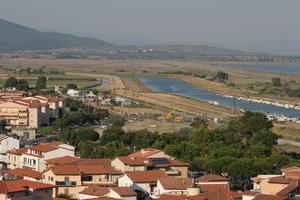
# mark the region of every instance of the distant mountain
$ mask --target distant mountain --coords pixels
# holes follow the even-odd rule
[[[239,46],[236,48],[242,49],[246,51],[251,51],[255,50],[256,51],[267,52],[272,54],[281,55],[300,55],[300,41],[294,40],[268,40],[264,41],[261,41],[248,44]]]
[[[44,32],[38,31],[28,27],[10,22],[0,18],[0,51],[29,50],[42,50],[64,48],[70,48],[74,47],[85,48],[110,48],[115,46],[112,44],[98,39],[86,37],[78,37],[70,34],[66,34],[53,32]]]

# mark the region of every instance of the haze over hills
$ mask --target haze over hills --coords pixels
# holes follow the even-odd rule
[[[4,52],[20,50],[46,50],[66,48],[75,48],[98,49],[119,49],[133,51],[131,50],[153,49],[157,52],[160,52],[172,54],[182,54],[205,55],[221,56],[228,55],[262,55],[258,53],[252,53],[236,50],[227,49],[225,48],[213,47],[205,45],[169,45],[125,46],[118,46],[108,42],[98,39],[90,37],[80,37],[69,34],[54,32],[46,32],[38,31],[34,29],[21,25],[14,23],[8,21],[0,18],[0,51]]]
[[[28,27],[10,22],[0,18],[0,51],[28,50],[44,50],[48,49],[69,48],[73,47],[92,48],[97,48],[112,47],[115,45],[98,39],[85,37],[79,37],[69,34],[60,33],[52,32],[44,32],[38,31]]]

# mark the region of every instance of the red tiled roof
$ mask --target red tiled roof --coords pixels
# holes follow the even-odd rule
[[[28,148],[26,146],[25,148],[15,149],[17,150],[13,150],[6,152],[8,153],[16,155],[21,155],[27,152]]]
[[[137,193],[132,190],[128,187],[112,187],[111,189],[113,190],[121,196],[125,197],[128,196],[137,196]]]
[[[24,176],[33,178],[38,179],[42,179],[42,173],[39,172],[31,169],[23,168],[25,169],[15,169],[8,171],[5,172],[11,174],[12,174],[19,177],[23,178]]]
[[[242,195],[239,193],[233,192],[228,189],[219,188],[213,191],[214,192],[201,193],[198,195],[193,196],[189,197],[189,200],[218,200],[216,199],[225,200],[230,200],[241,199]]]
[[[148,183],[153,182],[151,183],[156,183],[159,178],[168,177],[168,176],[164,171],[160,170],[150,170],[148,171],[141,171],[125,172],[125,173],[133,182],[138,183]]]
[[[186,163],[171,159],[167,159],[169,160],[169,163],[163,164],[157,164],[153,163],[154,168],[155,167],[159,167],[157,168],[161,167],[165,167],[178,166],[188,166],[191,164]]]
[[[230,189],[230,185],[228,184],[199,184],[195,186],[201,189],[199,190],[202,192],[212,192],[216,190],[217,189],[221,189],[219,188],[228,190]]]
[[[61,165],[68,164],[73,164],[74,162],[79,160],[80,159],[75,157],[69,156],[62,156],[64,157],[60,157],[46,160],[46,163],[49,164]]]
[[[284,200],[285,198],[281,196],[278,196],[270,195],[261,194],[257,196],[252,200]]]
[[[88,199],[89,200],[120,200],[120,199],[109,197],[98,197],[100,198],[96,198]]]
[[[213,182],[224,181],[228,181],[231,179],[222,176],[213,174],[209,174],[209,175],[202,176],[195,179],[196,182]]]
[[[40,189],[52,188],[56,186],[48,184],[43,183],[30,181],[24,180],[10,180],[8,181],[0,181],[0,193],[7,193],[14,192],[25,191],[29,189],[27,187],[31,188],[35,190]]]
[[[272,177],[274,178],[270,178],[268,182],[271,183],[285,184],[289,184],[293,182],[294,182],[294,180],[289,178],[281,177]]]
[[[186,200],[186,196],[182,195],[161,195],[159,199],[160,200]]]
[[[29,148],[29,149],[38,151],[45,152],[50,151],[56,149],[58,145],[63,144],[62,142],[54,142],[50,143],[42,143],[35,146]]]
[[[161,184],[162,185],[164,189],[184,190],[185,190],[189,187],[193,187],[193,180],[190,178],[179,178],[167,177],[163,177],[158,179]]]
[[[133,156],[134,157],[142,157],[147,158],[147,157],[157,153],[161,152],[161,150],[150,148],[145,148],[143,149],[138,152],[128,155],[129,157]]]
[[[110,189],[109,191],[109,188],[105,187],[87,187],[89,188],[82,190],[84,191],[82,191],[78,193],[83,194],[95,196],[103,196],[109,193]]]
[[[118,159],[122,162],[127,165],[134,166],[144,166],[148,163],[144,163],[147,162],[147,158],[140,157],[124,156],[122,157],[117,157],[117,159]]]
[[[116,170],[112,167],[108,166],[94,165],[76,165],[72,164],[74,165],[56,165],[52,166],[49,168],[54,174],[59,175],[77,175],[84,174],[88,175],[99,174],[122,174],[122,172],[118,170]]]
[[[282,196],[286,196],[290,193],[298,188],[297,182],[293,182],[295,183],[292,183],[277,193],[277,195]]]
[[[244,191],[242,194],[244,195],[253,196],[257,195],[258,193],[259,192],[251,191]]]
[[[72,165],[55,165],[49,168],[49,170],[50,170],[56,175],[80,175],[81,173],[80,171],[76,166]]]
[[[77,165],[76,167],[84,174],[90,175],[95,174],[124,174],[121,172],[122,171],[116,170],[112,167],[97,165]]]

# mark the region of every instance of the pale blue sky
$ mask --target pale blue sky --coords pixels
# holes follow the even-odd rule
[[[0,0],[0,17],[14,22],[32,27],[41,30],[48,30],[96,36],[110,37],[131,40],[144,38],[155,41],[199,44],[204,43],[229,44],[235,45],[263,40],[275,40],[284,39],[299,40],[300,32],[300,0]]]

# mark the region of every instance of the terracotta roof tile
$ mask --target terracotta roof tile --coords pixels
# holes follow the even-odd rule
[[[84,191],[82,191],[78,193],[83,194],[95,196],[103,196],[109,193],[110,189],[109,191],[109,188],[105,187],[87,187],[89,188],[82,190]]]
[[[23,169],[15,169],[8,171],[5,172],[22,178],[24,177],[24,176],[33,178],[38,179],[42,179],[42,173],[39,172],[31,169],[25,168]]]
[[[289,184],[293,182],[294,182],[294,180],[289,178],[281,177],[272,177],[274,178],[270,178],[268,182],[271,183],[285,184]]]
[[[125,156],[121,157],[117,157],[117,159],[118,159],[122,162],[127,165],[134,166],[145,166],[147,163],[147,158],[139,157],[134,157]]]
[[[88,175],[105,174],[122,174],[122,172],[118,170],[116,170],[112,167],[108,166],[94,165],[77,165],[73,164],[71,165],[54,165],[49,168],[54,174],[59,175],[77,175],[84,174]]]
[[[209,174],[209,175],[202,176],[195,179],[196,182],[213,182],[224,181],[228,181],[231,179],[222,176],[213,174]]]
[[[53,185],[43,183],[30,181],[26,180],[10,180],[8,181],[0,181],[0,193],[8,193],[12,192],[25,191],[29,189],[27,187],[31,188],[35,190],[38,189],[43,189],[56,187]]]
[[[112,187],[111,189],[113,190],[121,196],[123,197],[130,196],[137,196],[137,193],[132,190],[128,187]]]
[[[50,143],[42,143],[35,146],[30,147],[29,149],[38,151],[45,152],[50,151],[56,149],[60,144],[64,144],[61,142],[54,142]]]
[[[141,171],[125,172],[125,173],[133,182],[138,183],[156,183],[159,178],[168,177],[168,176],[164,171],[160,170],[151,170],[147,171]]]
[[[278,196],[270,195],[261,194],[257,196],[252,200],[284,200],[285,198],[281,196]]]
[[[80,159],[75,157],[69,156],[62,156],[64,157],[60,157],[46,160],[46,163],[49,164],[60,165],[69,164],[73,164],[75,162],[79,160]]]
[[[100,198],[96,198],[88,199],[89,200],[120,200],[120,199],[109,197],[98,197]]]
[[[6,152],[8,153],[16,155],[21,155],[27,152],[28,148],[26,146],[25,148],[15,149],[17,150],[13,150]]]
[[[193,180],[190,178],[179,178],[167,177],[163,177],[158,179],[161,184],[162,185],[164,189],[184,190],[185,190],[189,187],[193,187]]]
[[[286,196],[290,193],[298,188],[297,182],[295,182],[291,184],[286,187],[277,193],[277,195],[282,196]]]
[[[161,195],[159,199],[160,200],[186,200],[187,199],[186,196],[182,195]]]
[[[219,188],[211,192],[201,193],[198,195],[193,196],[189,197],[189,200],[214,200],[218,199],[223,200],[233,200],[240,199],[242,198],[242,194],[230,191],[229,189],[228,189]]]
[[[132,157],[130,156],[137,157],[142,157],[147,158],[147,157],[157,153],[161,152],[161,150],[150,148],[145,148],[143,149],[138,152],[128,155],[128,156]]]

